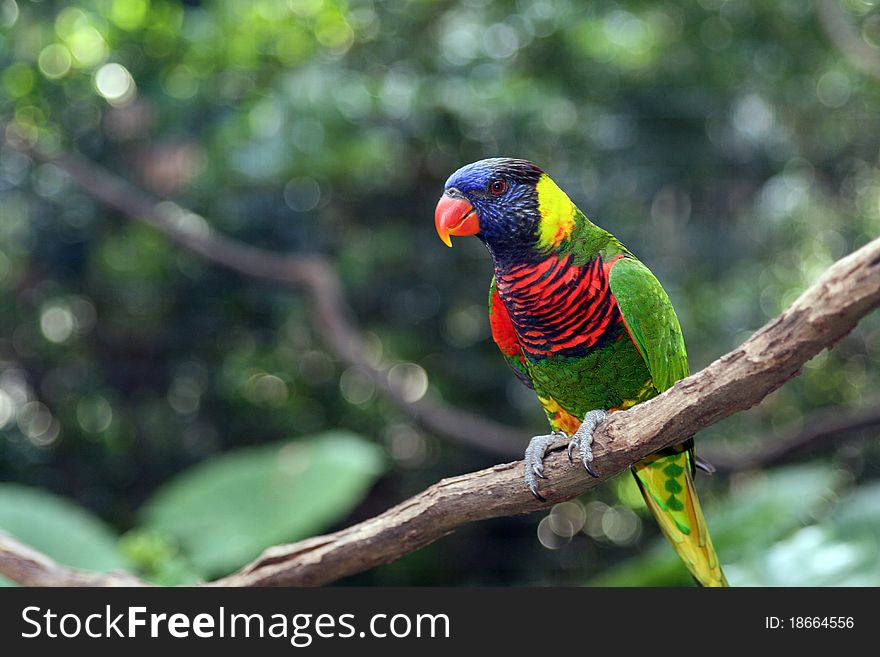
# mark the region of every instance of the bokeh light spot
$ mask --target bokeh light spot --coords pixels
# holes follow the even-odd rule
[[[312,210],[317,207],[321,199],[321,190],[319,184],[312,178],[306,177],[292,179],[285,185],[283,193],[285,203],[291,209],[297,212],[306,212]]]
[[[182,64],[171,69],[161,80],[161,85],[166,94],[178,100],[185,100],[195,96],[199,88],[199,80],[192,68],[186,65]]]
[[[349,368],[342,373],[339,382],[340,391],[344,399],[349,403],[355,405],[363,405],[372,400],[375,393],[375,386],[371,380],[362,372],[354,368]]]
[[[397,462],[408,467],[417,467],[424,464],[428,455],[428,446],[424,436],[412,425],[405,423],[395,423],[388,427],[385,433],[385,438],[391,457]]]
[[[32,69],[26,64],[20,62],[9,65],[2,74],[3,87],[10,96],[14,98],[18,98],[27,95],[33,87],[34,83],[34,75]]]
[[[253,403],[261,405],[278,407],[284,404],[288,398],[288,389],[286,384],[280,377],[270,374],[263,373],[252,376],[248,381],[246,385],[245,392],[246,397]]]
[[[552,508],[549,517],[549,525],[552,531],[563,538],[570,538],[582,530],[586,519],[586,512],[583,506],[577,501],[568,501],[556,505]]]
[[[201,402],[202,388],[198,381],[189,376],[182,375],[174,378],[167,395],[168,402],[175,411],[183,415],[188,415],[197,412]],[[248,386],[248,397],[253,401],[262,402],[261,392],[265,396],[267,392],[271,396],[271,390],[253,390]]]
[[[641,529],[641,520],[629,508],[622,506],[616,506],[606,509],[601,518],[601,525],[602,533],[611,541],[619,545],[630,545],[637,539]]]
[[[0,3],[0,27],[8,28],[14,26],[19,16],[19,7],[15,0],[3,0]]]
[[[568,543],[571,539],[572,532],[567,536],[563,536],[552,529],[551,518],[549,515],[542,519],[537,528],[537,536],[540,543],[543,547],[551,550],[555,550],[559,549]]]
[[[125,67],[117,63],[108,63],[100,68],[95,75],[95,86],[99,94],[113,106],[122,106],[128,104],[136,96],[136,85],[131,75]]]
[[[52,44],[45,47],[40,53],[38,59],[38,66],[41,72],[46,78],[55,80],[63,77],[70,71],[72,64],[72,58],[69,50],[63,44]]]
[[[143,25],[147,17],[149,6],[149,0],[113,0],[110,15],[111,20],[117,25],[123,29],[131,31],[137,29]]]
[[[15,413],[15,403],[11,396],[4,390],[0,388],[0,430],[7,425],[13,417]]]
[[[388,371],[388,381],[392,388],[399,393],[406,402],[411,403],[418,401],[423,398],[427,391],[428,387],[428,377],[426,371],[420,366],[414,363],[402,363],[394,366]]]
[[[57,302],[52,302],[43,306],[40,315],[40,328],[42,333],[47,340],[56,343],[62,343],[67,341],[73,334],[76,327],[76,321],[74,316],[69,307],[65,304]]]
[[[97,434],[102,432],[109,428],[113,418],[113,413],[111,405],[104,397],[98,395],[93,397],[83,398],[77,403],[76,412],[77,420],[84,431],[93,434]]]
[[[30,401],[19,408],[17,420],[19,428],[32,444],[39,447],[45,447],[50,445],[58,439],[60,432],[60,428],[47,407],[39,401]]]
[[[827,107],[834,109],[842,107],[846,104],[850,97],[852,89],[852,85],[847,75],[838,71],[831,71],[822,75],[819,79],[816,86],[816,93],[821,103]]]
[[[77,27],[64,39],[74,59],[75,64],[82,68],[88,68],[101,62],[107,57],[108,49],[106,42],[96,28],[86,22],[87,19],[83,18],[77,22]]]

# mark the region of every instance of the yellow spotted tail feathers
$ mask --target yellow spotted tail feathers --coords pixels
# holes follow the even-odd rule
[[[692,456],[682,444],[651,456],[633,466],[632,471],[647,504],[664,534],[698,583],[707,587],[726,587],[728,584],[713,546],[695,489],[690,460]]]

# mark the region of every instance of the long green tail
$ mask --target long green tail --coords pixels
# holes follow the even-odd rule
[[[632,471],[647,504],[663,532],[698,583],[703,586],[724,587],[728,584],[713,546],[695,489],[692,474],[693,454],[686,443],[656,453],[633,466]]]

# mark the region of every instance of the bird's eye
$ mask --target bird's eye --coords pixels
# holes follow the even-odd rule
[[[490,184],[489,189],[490,193],[497,196],[502,194],[506,188],[506,182],[502,179],[494,179]]]

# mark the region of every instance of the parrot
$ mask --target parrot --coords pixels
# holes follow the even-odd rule
[[[569,460],[576,449],[585,470],[595,477],[592,449],[593,432],[612,412],[628,409],[659,394],[690,373],[681,327],[668,295],[652,272],[610,233],[591,222],[562,189],[540,168],[526,159],[488,158],[463,166],[449,177],[435,211],[435,227],[443,243],[452,247],[451,236],[476,236],[489,251],[495,273],[489,285],[488,311],[491,334],[504,359],[521,382],[533,390],[549,421],[551,433],[532,437],[524,454],[525,484],[540,501],[539,479],[544,479],[543,460],[550,444],[567,439]],[[717,587],[729,585],[712,543],[694,486],[695,468],[711,469],[695,455],[692,439],[658,452],[632,466],[631,471],[645,501],[660,528],[699,585]]]

